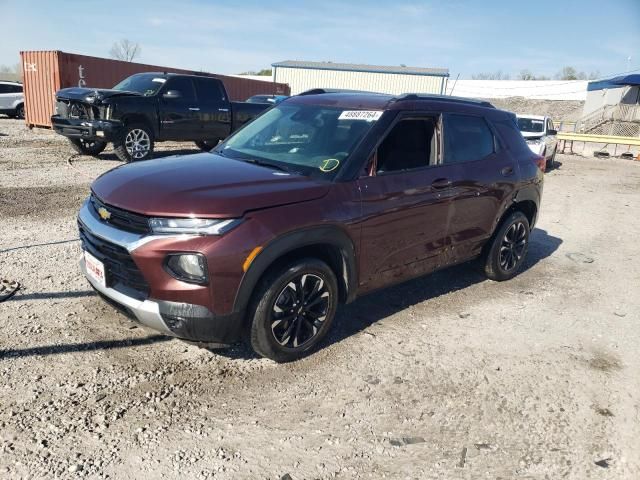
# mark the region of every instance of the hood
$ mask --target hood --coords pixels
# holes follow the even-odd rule
[[[320,198],[328,193],[329,184],[306,177],[223,157],[210,153],[198,154],[137,162],[121,166],[102,175],[92,184],[92,191],[105,203],[130,211],[151,216],[179,217],[190,216],[228,218],[242,217],[247,211],[306,201]]]
[[[106,89],[95,89],[87,88],[73,87],[59,90],[56,94],[56,98],[61,99],[73,100],[91,103],[98,103],[105,99],[117,96],[143,96],[137,92]]]
[[[540,132],[531,132],[521,131],[521,133],[525,139],[530,139],[530,140],[543,138],[541,137],[545,136],[545,134]]]

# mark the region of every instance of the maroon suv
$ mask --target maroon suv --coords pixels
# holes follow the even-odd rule
[[[329,331],[339,303],[349,302],[366,293],[481,256],[487,277],[503,281],[516,275],[526,255],[530,231],[537,218],[543,184],[540,158],[530,151],[518,129],[515,116],[488,103],[452,97],[411,95],[398,96],[316,90],[283,101],[235,133],[210,153],[140,162],[121,166],[99,177],[92,186],[92,195],[81,208],[78,221],[84,254],[80,264],[91,285],[104,297],[143,324],[170,335],[193,341],[229,343],[245,337],[257,353],[280,362],[296,359],[311,351]]]

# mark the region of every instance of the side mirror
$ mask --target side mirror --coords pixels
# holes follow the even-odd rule
[[[182,97],[182,95],[180,91],[176,90],[168,90],[163,94],[163,98],[168,99],[177,99]]]
[[[557,130],[553,129],[549,129],[547,132],[548,135],[557,135]]]

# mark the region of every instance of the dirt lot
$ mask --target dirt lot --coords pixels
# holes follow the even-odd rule
[[[330,478],[475,479],[640,479],[640,329],[640,263],[637,258],[640,226],[640,161],[559,156],[561,167],[547,174],[541,219],[534,233],[526,270],[509,283],[486,281],[471,265],[461,266],[366,297],[340,311],[336,328],[320,352],[295,364],[279,365],[255,357],[242,346],[213,352],[137,328],[96,297],[78,272],[75,215],[93,177],[119,164],[108,151],[101,160],[78,156],[68,165],[69,150],[62,139],[46,131],[27,132],[18,122],[0,118],[0,276],[21,281],[24,287],[14,298],[0,305],[0,478],[115,478],[326,479]],[[171,151],[196,152],[190,145],[173,144]]]

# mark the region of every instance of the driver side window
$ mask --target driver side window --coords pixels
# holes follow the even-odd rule
[[[179,99],[183,102],[189,103],[190,102],[195,102],[196,99],[195,94],[193,83],[191,79],[187,77],[175,77],[169,79],[166,83],[164,87],[163,91],[166,92],[170,90],[175,90],[180,92],[181,96]]]
[[[419,119],[405,119],[398,122],[392,129],[377,149],[377,174],[383,174],[388,172],[403,171],[422,168],[437,164],[438,137],[435,120],[431,118],[423,118]]]

